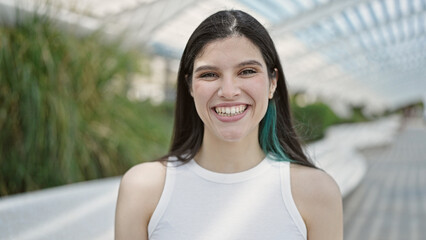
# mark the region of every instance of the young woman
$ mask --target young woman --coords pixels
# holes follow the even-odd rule
[[[285,239],[334,240],[343,238],[341,195],[336,184],[329,175],[315,167],[305,156],[292,125],[287,89],[281,64],[273,42],[266,30],[256,19],[241,11],[219,11],[203,21],[191,36],[183,53],[179,69],[174,131],[170,152],[162,161],[144,163],[131,168],[122,178],[117,205],[115,232],[116,239],[185,240],[232,240],[236,239],[253,240]]]

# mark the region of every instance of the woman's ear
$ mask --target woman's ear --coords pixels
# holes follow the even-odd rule
[[[275,67],[274,70],[272,73],[272,77],[270,83],[269,95],[269,99],[272,99],[277,86],[278,76],[278,71]]]
[[[189,76],[187,73],[185,76],[185,80],[188,84],[188,90],[191,96],[193,97],[192,84],[189,84],[188,78]]]

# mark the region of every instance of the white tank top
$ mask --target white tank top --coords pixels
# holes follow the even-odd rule
[[[186,164],[179,166],[168,166],[164,189],[159,202],[150,220],[148,227],[149,240],[252,240],[307,239],[307,232],[305,224],[295,205],[291,192],[290,183],[290,164],[286,162],[278,162],[266,157],[262,162],[253,168],[243,172],[227,174],[212,172],[201,167],[193,160]]]

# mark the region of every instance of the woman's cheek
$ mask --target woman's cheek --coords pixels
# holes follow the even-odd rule
[[[251,81],[248,83],[247,84],[245,88],[246,89],[248,94],[252,96],[253,98],[258,99],[264,98],[268,98],[269,94],[269,86],[266,82],[266,85],[261,79],[259,82],[259,79],[252,79],[255,81]]]
[[[212,95],[214,92],[214,87],[212,83],[208,82],[195,82],[193,85],[193,97],[197,99],[198,101],[202,101],[204,99],[209,99]]]
[[[207,105],[207,102],[209,98],[208,91],[209,93],[208,89],[205,84],[201,83],[193,83],[192,93],[196,107],[197,111],[199,115],[202,115],[202,112],[204,112]]]

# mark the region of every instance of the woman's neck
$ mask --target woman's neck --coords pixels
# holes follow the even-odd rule
[[[195,161],[202,167],[215,172],[228,173],[233,173],[247,170],[257,165],[265,158],[265,154],[262,150],[258,141],[257,136],[253,137],[248,137],[242,141],[234,142],[229,142],[221,140],[208,134],[204,134],[203,143],[199,151],[195,157]]]

